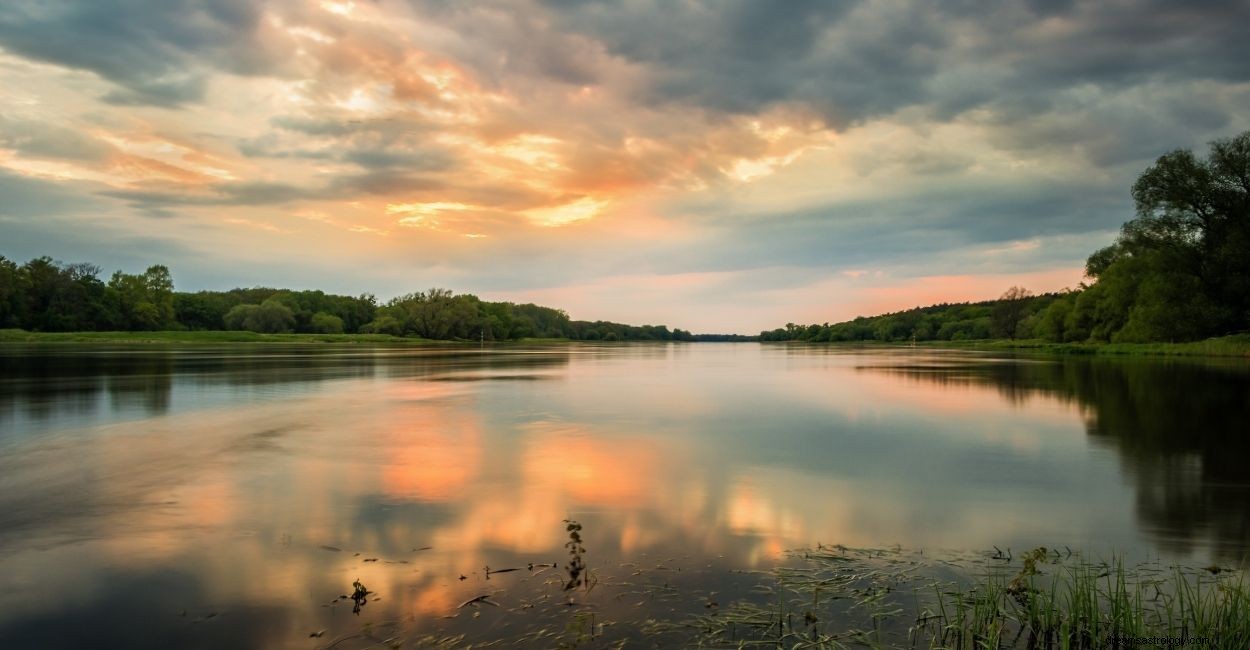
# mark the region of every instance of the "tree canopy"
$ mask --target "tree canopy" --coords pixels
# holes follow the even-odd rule
[[[258,287],[221,291],[175,292],[169,268],[154,264],[141,274],[114,273],[106,284],[100,277],[100,267],[89,264],[65,264],[44,256],[20,265],[0,255],[0,328],[19,328],[36,331],[241,330],[269,333],[374,333],[445,340],[515,340],[525,338],[560,338],[602,341],[688,341],[696,338],[688,331],[657,326],[571,320],[565,311],[538,305],[483,301],[473,295],[437,288],[400,296],[379,305],[373,295],[348,296],[327,294],[318,290],[299,291]]]

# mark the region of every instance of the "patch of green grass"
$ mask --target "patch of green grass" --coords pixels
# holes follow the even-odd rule
[[[1163,356],[1250,357],[1250,334],[1238,334],[1198,341],[1177,343],[1056,343],[1033,339],[1012,340],[998,339],[963,341],[922,341],[915,344],[917,348],[1021,351],[1031,353],[1070,355]],[[868,346],[913,347],[910,342],[881,343],[882,342],[836,342],[829,345],[864,347]]]
[[[2,329],[0,333],[0,343],[93,343],[140,344],[163,343],[195,344],[202,343],[350,343],[426,345],[453,344],[449,341],[438,341],[413,337],[400,337],[383,334],[266,334],[243,331],[162,331],[140,332],[31,332],[14,329]]]

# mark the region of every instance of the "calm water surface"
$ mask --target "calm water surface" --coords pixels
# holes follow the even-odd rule
[[[942,549],[1064,547],[1202,562],[1239,561],[1250,551],[1250,373],[1246,363],[1014,358],[980,353],[741,344],[677,344],[476,349],[422,349],[357,346],[105,347],[0,347],[0,647],[265,648],[363,647],[362,625],[414,642],[420,635],[466,634],[468,639],[516,638],[541,626],[567,626],[561,567],[566,562],[564,519],[582,522],[587,565],[605,587],[577,597],[605,623],[699,610],[703,601],[655,598],[663,589],[730,598],[751,583],[735,570],[773,567],[787,550],[819,543]],[[342,598],[358,577],[374,594],[358,614]],[[458,606],[486,593],[501,607]]]

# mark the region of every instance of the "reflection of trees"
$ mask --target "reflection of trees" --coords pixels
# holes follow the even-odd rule
[[[168,410],[173,360],[168,354],[143,354],[129,353],[73,355],[56,349],[10,350],[0,354],[0,379],[4,384],[4,390],[0,392],[0,416],[21,410],[30,417],[41,420],[62,413],[88,413],[97,409],[100,398],[107,392],[117,407],[140,406],[149,414],[160,414]]]
[[[528,378],[538,371],[568,364],[568,351],[484,353],[477,349],[434,350],[415,348],[243,345],[216,347],[29,347],[0,350],[0,418],[18,412],[38,421],[62,414],[89,414],[97,410],[106,394],[113,410],[137,409],[150,416],[168,412],[175,385],[258,387],[371,377],[380,370],[391,378],[425,378],[437,376],[490,379],[499,374],[509,379]]]
[[[230,648],[244,650],[279,647],[292,620],[292,614],[279,603],[265,602],[237,604],[219,613],[211,603],[213,598],[197,575],[181,569],[162,567],[129,572],[107,571],[100,580],[110,588],[62,598],[56,608],[0,622],[0,646],[7,648],[68,648],[113,647],[139,650],[176,648],[203,649]]]
[[[940,383],[990,385],[1015,405],[1037,396],[1077,403],[1086,415],[1086,429],[1094,442],[1118,451],[1126,472],[1135,482],[1138,513],[1146,529],[1163,546],[1176,551],[1187,551],[1199,540],[1208,539],[1220,554],[1236,554],[1250,547],[1250,437],[1245,426],[1250,414],[1250,374],[1244,364],[1207,364],[1191,361],[1132,360],[1070,358],[1050,361],[1013,360],[964,362],[953,358],[925,364],[864,367]]]

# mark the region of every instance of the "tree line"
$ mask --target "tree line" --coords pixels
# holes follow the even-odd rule
[[[659,326],[571,320],[565,311],[533,304],[482,301],[477,296],[436,289],[399,296],[380,305],[372,294],[349,296],[328,294],[318,290],[299,291],[271,288],[238,288],[225,291],[175,292],[169,268],[155,264],[141,274],[113,273],[106,282],[100,277],[101,267],[86,263],[65,264],[44,256],[19,264],[0,255],[0,328],[17,328],[32,331],[175,331],[242,330],[266,333],[371,333],[442,340],[514,340],[526,338],[555,338],[594,341],[695,341],[691,332]]]
[[[792,324],[760,334],[763,341],[880,341],[1033,338],[1056,342],[1167,342],[1195,340],[1250,330],[1250,135],[1250,130],[1232,138],[1214,141],[1205,159],[1186,149],[1166,153],[1140,175],[1131,189],[1137,216],[1123,225],[1115,243],[1090,255],[1085,266],[1088,281],[1062,293],[1034,296],[1024,289],[1012,286],[1000,299],[975,303],[937,305],[839,323],[805,326]]]
[[[970,303],[946,303],[870,317],[859,317],[847,322],[804,325],[787,323],[786,327],[760,333],[760,341],[798,341],[821,342],[870,341],[894,342],[907,341],[954,341],[999,338],[1043,338],[1035,335],[1039,314],[1056,301],[1064,298],[1063,294],[1032,295],[1025,289],[1014,287],[1008,292],[1011,298]]]

